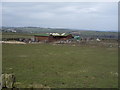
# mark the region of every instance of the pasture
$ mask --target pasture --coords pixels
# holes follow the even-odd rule
[[[32,87],[36,88],[40,87],[61,88],[110,88],[117,88],[118,86],[118,49],[114,47],[106,47],[94,46],[96,47],[88,46],[83,46],[65,45],[61,45],[41,44],[27,44],[23,45],[11,44],[3,44],[2,55],[3,53],[2,67],[3,73],[13,73],[16,77],[16,87],[24,88],[24,87],[28,88]]]

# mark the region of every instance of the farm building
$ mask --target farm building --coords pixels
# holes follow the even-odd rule
[[[68,40],[72,38],[73,38],[72,34],[68,34],[64,33],[60,34],[56,33],[51,33],[49,34],[40,34],[34,35],[34,37],[35,41],[39,41],[37,42],[42,41],[46,41],[50,42],[64,40]]]

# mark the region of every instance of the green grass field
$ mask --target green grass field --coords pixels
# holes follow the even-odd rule
[[[24,34],[18,33],[2,33],[0,36],[3,38],[33,38],[33,35],[35,34],[28,34],[22,33]]]
[[[59,45],[39,44],[29,44],[23,45],[7,44],[3,44],[3,59],[2,63],[3,67],[3,73],[11,73],[15,74],[16,77],[17,87],[43,87],[41,86],[56,88],[109,88],[109,87],[113,88],[117,88],[118,86],[118,52],[117,48],[97,47],[85,46]]]

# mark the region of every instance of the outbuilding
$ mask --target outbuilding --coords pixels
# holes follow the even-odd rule
[[[61,34],[57,33],[52,33],[48,34],[38,34],[34,35],[34,37],[35,41],[39,42],[42,41],[46,41],[50,42],[64,40],[68,40],[72,38],[73,38],[72,34],[68,34],[64,33]]]

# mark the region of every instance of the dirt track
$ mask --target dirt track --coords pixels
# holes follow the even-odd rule
[[[16,41],[0,41],[0,43],[4,43],[11,44],[25,44],[27,43]]]

